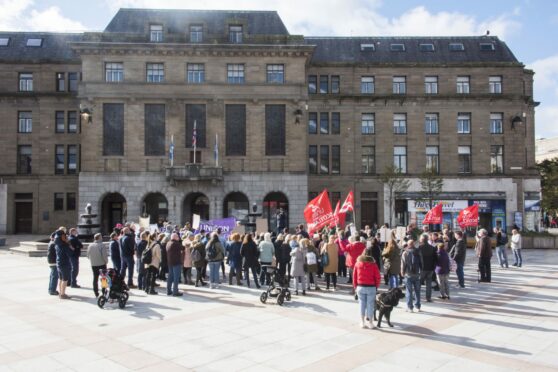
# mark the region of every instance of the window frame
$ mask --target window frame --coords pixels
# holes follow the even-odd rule
[[[439,113],[425,113],[425,134],[435,134],[435,135],[439,134]]]
[[[67,113],[67,132],[70,133],[78,133],[79,131],[79,117],[77,111],[73,110],[69,110]],[[73,119],[75,119],[75,129],[72,129],[73,124],[72,123]]]
[[[331,112],[330,124],[331,132],[332,135],[339,135],[341,131],[341,113],[339,112]]]
[[[502,94],[503,92],[503,77],[500,75],[491,75],[493,76],[489,76],[489,93],[492,94]]]
[[[267,64],[266,67],[266,82],[269,84],[284,84],[285,82],[285,65],[283,64]]]
[[[318,112],[309,112],[308,115],[308,134],[315,135],[319,134],[318,133]],[[314,124],[314,126],[312,128],[311,123],[312,121]]]
[[[186,82],[189,84],[205,84],[205,63],[187,63],[186,70]]]
[[[189,25],[189,37],[190,43],[203,43],[203,25],[197,24],[191,24],[193,25]],[[199,28],[199,30],[193,30],[193,28]],[[197,35],[194,38],[193,35]]]
[[[229,36],[229,42],[235,44],[242,44],[243,42],[243,33],[244,29],[243,25],[239,24],[229,24],[228,28]],[[234,31],[233,28],[238,28]]]
[[[328,145],[320,145],[319,148],[319,174],[330,174],[331,169],[330,166],[330,146]],[[325,169],[323,168],[326,167]]]
[[[491,112],[490,115],[490,121],[489,126],[490,130],[490,134],[503,134],[504,131],[503,118],[504,117],[503,113],[495,113]]]
[[[18,111],[18,132],[16,133],[23,134],[28,134],[33,132],[33,112],[31,111]]]
[[[371,135],[375,134],[375,113],[370,113],[366,112],[368,113],[361,113],[361,134],[364,135]],[[369,118],[365,118],[365,116],[370,116]],[[365,128],[369,128],[367,129],[365,131]]]
[[[309,174],[318,174],[319,169],[318,162],[318,145],[309,145],[308,150],[308,170]],[[312,162],[314,159],[314,165]]]
[[[375,167],[376,169],[375,162],[375,146],[367,145],[363,145],[361,148],[361,170],[362,174],[375,174],[376,172]]]
[[[308,94],[317,94],[318,90],[318,75],[308,75]]]
[[[32,175],[32,161],[33,156],[32,145],[26,144],[22,145],[17,145],[17,175]],[[23,153],[22,150],[25,149],[29,149],[29,153]],[[23,164],[23,160],[25,160],[26,164]],[[25,171],[21,170],[25,167]],[[25,159],[22,158],[25,157]]]
[[[76,210],[77,202],[77,196],[75,192],[68,192],[70,193],[66,193],[66,211]],[[74,197],[69,197],[72,195]],[[73,200],[71,203],[70,200]]]
[[[162,24],[155,23],[149,25],[149,38],[150,42],[159,43],[164,41],[164,28]]]
[[[66,173],[69,175],[73,175],[78,173],[79,172],[78,165],[79,164],[78,159],[78,145],[72,144],[67,146],[66,153],[67,151],[66,158],[67,163],[66,166]],[[73,158],[74,162],[72,164],[72,160]],[[73,151],[74,153],[71,152]]]
[[[123,62],[105,62],[105,82],[110,83],[118,83],[124,81],[124,66]]]
[[[240,64],[232,63],[228,63],[227,66],[227,83],[230,84],[241,84],[239,85],[245,84],[245,64],[241,63]]]
[[[146,62],[146,82],[152,84],[159,84],[165,82],[165,67],[164,63],[160,62]]]
[[[495,51],[496,48],[494,43],[490,42],[482,42],[480,43],[479,44],[479,50],[485,52],[490,52]]]
[[[10,44],[11,38],[9,37],[0,37],[0,47],[8,47]]]
[[[79,72],[68,72],[67,75],[68,86],[67,87],[68,92],[76,92],[78,91],[79,81]],[[70,78],[75,75],[75,79]],[[74,82],[76,83],[71,83]]]
[[[54,203],[53,204],[53,209],[55,212],[58,211],[64,211],[64,200],[65,198],[64,193],[59,192],[55,192],[57,193],[54,193],[53,198]]]
[[[42,47],[43,42],[43,38],[28,38],[26,41],[26,47]]]
[[[56,87],[56,91],[59,92],[65,92],[66,90],[66,74],[63,72],[57,72],[56,74],[55,72]]]
[[[319,94],[328,94],[330,93],[329,88],[329,75],[319,75],[319,84],[318,88]],[[323,89],[324,85],[325,87],[325,92]]]
[[[66,119],[66,115],[65,111],[60,110],[56,110],[55,113],[55,133],[65,133],[66,129],[66,125],[65,123]],[[61,118],[61,123],[60,121]]]
[[[456,93],[459,94],[470,94],[470,85],[471,81],[470,76],[461,75],[456,77]]]
[[[458,113],[457,118],[457,133],[460,134],[471,134],[472,121],[472,117],[471,113]],[[463,129],[466,127],[462,124],[464,124],[467,123],[467,130]]]
[[[399,173],[404,174],[408,173],[407,172],[407,146],[394,146],[393,149],[393,164],[395,169],[399,171]],[[401,152],[403,153],[396,153],[396,150],[402,150],[400,149],[405,150]]]
[[[340,94],[340,75],[331,75],[330,78],[330,93],[333,94]]]
[[[406,94],[406,76],[393,76],[392,79],[392,93],[396,95],[402,95]]]
[[[393,52],[405,52],[406,50],[405,44],[403,43],[390,43],[390,51]]]
[[[30,92],[34,91],[33,77],[33,73],[31,72],[19,72],[18,75],[18,82],[19,92]]]
[[[322,135],[329,135],[330,133],[330,127],[329,112],[320,112],[319,115],[319,134]]]
[[[54,156],[55,154],[54,169],[54,174],[57,175],[64,175],[66,171],[66,150],[64,145],[57,144],[55,147]]]
[[[465,51],[465,48],[463,43],[457,42],[455,43],[449,43],[448,46],[448,50],[451,52],[456,52]]]
[[[504,145],[490,145],[490,174],[504,174]]]
[[[374,43],[362,43],[361,42],[360,47],[361,52],[373,52],[376,50],[375,45]]]
[[[375,77],[373,76],[367,75],[365,76],[361,76],[361,82],[360,93],[363,94],[374,94],[375,92]],[[370,81],[365,81],[368,80]]]
[[[461,146],[458,146],[458,173],[461,174],[471,174],[472,172],[472,158],[471,154],[472,150],[470,145],[465,145]],[[467,169],[465,169],[464,164],[465,166],[464,160],[466,160]],[[464,152],[460,152],[463,150],[468,150]]]
[[[435,52],[435,47],[433,43],[419,43],[419,51],[424,52]]]
[[[439,151],[439,146],[432,146],[428,145],[430,146],[426,146],[425,150],[426,158],[426,170],[429,171],[433,172],[435,174],[439,174],[440,170]],[[430,149],[432,153],[428,153]]]
[[[394,113],[393,116],[393,134],[396,134],[403,135],[407,134],[407,114],[405,113]]]
[[[430,75],[424,77],[425,93],[426,94],[430,95],[434,95],[438,94],[438,76]],[[430,81],[427,80],[432,80]]]
[[[331,156],[330,167],[330,171],[332,175],[337,175],[341,174],[341,146],[339,145],[332,145],[330,150]]]

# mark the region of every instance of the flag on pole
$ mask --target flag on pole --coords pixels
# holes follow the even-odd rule
[[[174,137],[175,136],[171,135],[171,140],[169,148],[169,155],[170,165],[172,168],[174,161]]]
[[[195,120],[194,119],[194,124],[192,136],[192,146],[194,150],[193,153],[193,162],[195,165],[196,161],[196,156],[197,138],[197,124]]]
[[[326,189],[315,198],[308,203],[304,210],[304,216],[308,226],[308,232],[311,236],[315,232],[320,230],[323,226],[328,226],[334,219],[328,194]]]
[[[423,224],[442,224],[443,220],[443,209],[442,211],[443,206],[442,203],[438,203],[435,207],[428,211],[423,221]]]
[[[342,213],[346,213],[349,211],[354,211],[354,195],[352,189],[347,196],[339,212]]]
[[[467,227],[478,227],[478,217],[479,219],[478,210],[478,203],[468,207],[460,211],[458,216],[457,221],[461,228],[463,229]]]
[[[334,216],[334,220],[330,223],[330,227],[332,228],[338,226],[342,228],[344,227],[345,221],[345,213],[341,213],[340,210],[340,201],[337,201],[337,203],[333,214]]]
[[[218,134],[216,132],[215,137],[214,153],[215,165],[217,168],[219,163],[218,157],[219,159],[218,137]]]

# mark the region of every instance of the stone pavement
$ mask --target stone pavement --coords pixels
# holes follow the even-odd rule
[[[80,280],[84,288],[67,290],[72,300],[62,301],[47,294],[48,267],[44,258],[30,258],[11,255],[2,250],[0,254],[0,359],[0,371],[120,371],[129,370],[152,371],[233,371],[237,370],[268,371],[304,370],[309,371],[406,371],[410,370],[477,371],[523,370],[538,371],[558,370],[558,251],[529,250],[524,252],[525,264],[524,268],[503,270],[493,265],[493,284],[478,284],[471,250],[466,271],[468,288],[461,290],[452,289],[450,302],[423,303],[422,313],[406,313],[404,303],[394,310],[392,317],[395,328],[378,330],[360,329],[358,325],[358,305],[346,290],[335,292],[311,292],[307,297],[297,296],[283,307],[259,302],[259,290],[224,285],[217,290],[181,286],[186,292],[185,297],[149,296],[132,289],[128,307],[121,311],[114,303],[101,310],[95,304],[90,282],[92,277],[87,259],[82,258]]]

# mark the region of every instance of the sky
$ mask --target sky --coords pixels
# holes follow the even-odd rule
[[[208,0],[200,1],[177,0],[0,0],[0,31],[99,31],[104,29],[120,7],[148,8],[254,10],[277,10],[290,33],[311,36],[455,36],[483,35],[487,30],[507,43],[519,61],[535,72],[535,86],[534,99],[542,104],[536,109],[536,136],[548,138],[558,136],[558,39],[558,0],[422,0]]]

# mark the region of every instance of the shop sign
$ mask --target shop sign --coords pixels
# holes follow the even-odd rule
[[[541,209],[541,205],[540,200],[525,200],[524,203],[524,208],[525,212],[539,212]]]
[[[468,200],[434,200],[432,205],[434,206],[441,202],[442,206],[442,212],[458,212],[463,209],[468,207]],[[425,200],[408,200],[407,211],[410,212],[426,212],[430,210],[429,206],[429,202]]]

